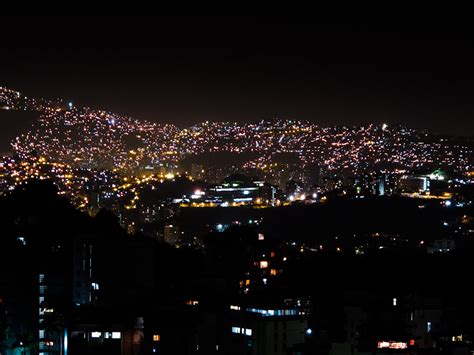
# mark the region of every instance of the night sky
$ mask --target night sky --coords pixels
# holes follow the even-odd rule
[[[0,59],[0,84],[30,95],[50,98],[61,97],[72,100],[75,104],[107,109],[145,119],[176,124],[181,127],[205,120],[224,121],[250,121],[273,117],[309,120],[321,125],[380,123],[400,123],[441,133],[471,135],[474,130],[474,55],[472,31],[468,25],[437,22],[422,24],[416,21],[367,23],[363,22],[326,21],[322,18],[274,17],[214,17],[129,17],[111,18],[105,17],[9,18],[2,22],[2,29],[8,28],[8,35],[3,34]],[[4,118],[11,129],[21,122]]]

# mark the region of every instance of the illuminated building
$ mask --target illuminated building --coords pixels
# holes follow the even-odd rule
[[[76,321],[69,332],[69,347],[71,353],[76,353],[87,354],[91,353],[110,354],[137,354],[143,347],[144,329],[143,318],[139,317],[132,319],[133,323],[129,320],[125,321],[120,318],[120,314],[107,313],[101,317],[94,316],[86,313],[82,315],[81,321]]]
[[[98,283],[93,281],[93,276],[95,273],[92,268],[93,264],[93,254],[95,251],[93,242],[87,238],[76,238],[74,242],[73,261],[73,302],[77,305],[85,305],[90,304],[97,299],[96,296],[100,287]]]
[[[240,349],[245,349],[247,354],[271,354],[284,355],[290,353],[302,345],[313,336],[313,330],[308,326],[308,321],[310,314],[311,302],[310,298],[301,298],[287,299],[283,302],[278,304],[280,308],[275,309],[244,307],[234,305],[230,306],[231,324],[229,331],[231,335],[231,347],[228,351],[229,354],[240,354]]]
[[[403,193],[417,193],[428,192],[430,187],[430,182],[428,177],[424,176],[413,176],[405,175],[400,178],[399,183],[399,187]]]
[[[191,175],[194,180],[203,180],[205,171],[203,166],[202,164],[192,163],[191,168]]]
[[[277,190],[275,186],[265,183],[262,181],[255,181],[243,175],[236,174],[228,177],[220,184],[212,186],[207,190],[206,199],[207,201],[215,203],[223,207],[243,205],[263,205],[272,206],[276,204],[277,194]]]
[[[450,185],[453,181],[447,179],[447,174],[438,169],[431,173],[422,175],[421,174],[415,175],[403,175],[399,180],[398,188],[402,195],[408,197],[431,199],[442,199],[446,200],[450,199],[453,195]],[[446,203],[450,205],[450,202]]]
[[[440,239],[433,241],[432,245],[428,246],[427,249],[428,253],[432,254],[439,253],[448,253],[454,251],[456,247],[456,244],[454,240],[445,238],[444,239]]]
[[[55,308],[57,300],[58,288],[53,286],[50,284],[57,281],[55,279],[57,275],[52,276],[51,274],[40,273],[38,276],[38,337],[38,355],[45,355],[53,352],[62,353],[67,355],[68,351],[68,335],[66,325],[59,322],[60,316]],[[64,292],[64,287],[59,292]]]
[[[169,244],[174,245],[179,241],[180,237],[179,231],[179,227],[174,225],[165,225],[164,230],[164,241]]]

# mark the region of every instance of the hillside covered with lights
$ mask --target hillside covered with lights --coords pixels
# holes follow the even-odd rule
[[[453,171],[464,172],[472,166],[472,142],[455,140],[448,137],[439,137],[401,126],[389,126],[380,123],[363,126],[341,126],[321,127],[309,121],[274,119],[250,123],[222,122],[202,122],[183,130],[172,124],[161,124],[86,107],[78,107],[60,100],[48,100],[27,97],[19,92],[0,87],[0,108],[4,110],[27,111],[33,112],[38,116],[30,128],[16,137],[11,143],[12,150],[22,158],[35,154],[58,162],[86,167],[132,170],[144,166],[163,163],[178,163],[186,158],[211,153],[228,153],[249,158],[240,159],[241,169],[273,170],[290,158],[302,167],[317,165],[327,171],[359,173],[373,168],[390,169],[430,169],[434,167],[442,167]]]

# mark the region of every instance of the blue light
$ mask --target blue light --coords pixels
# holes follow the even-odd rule
[[[64,336],[63,340],[64,350],[63,354],[66,355],[67,355],[68,351],[68,336],[67,329],[64,329]]]
[[[450,207],[452,204],[453,203],[449,200],[447,200],[446,199],[445,204],[446,207]]]
[[[306,335],[310,336],[311,334],[312,336],[312,329],[310,328],[309,327],[306,331]]]

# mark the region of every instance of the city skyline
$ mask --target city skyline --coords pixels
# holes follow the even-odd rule
[[[78,12],[65,12],[58,16],[3,16],[0,50],[0,321],[0,355],[140,355],[144,354],[177,355],[455,355],[474,354],[474,309],[469,278],[474,252],[474,46],[468,23],[456,18],[456,24],[416,17],[391,22],[381,12],[370,21],[356,16],[334,19],[319,9],[304,16],[269,17],[247,16],[80,16]]]

